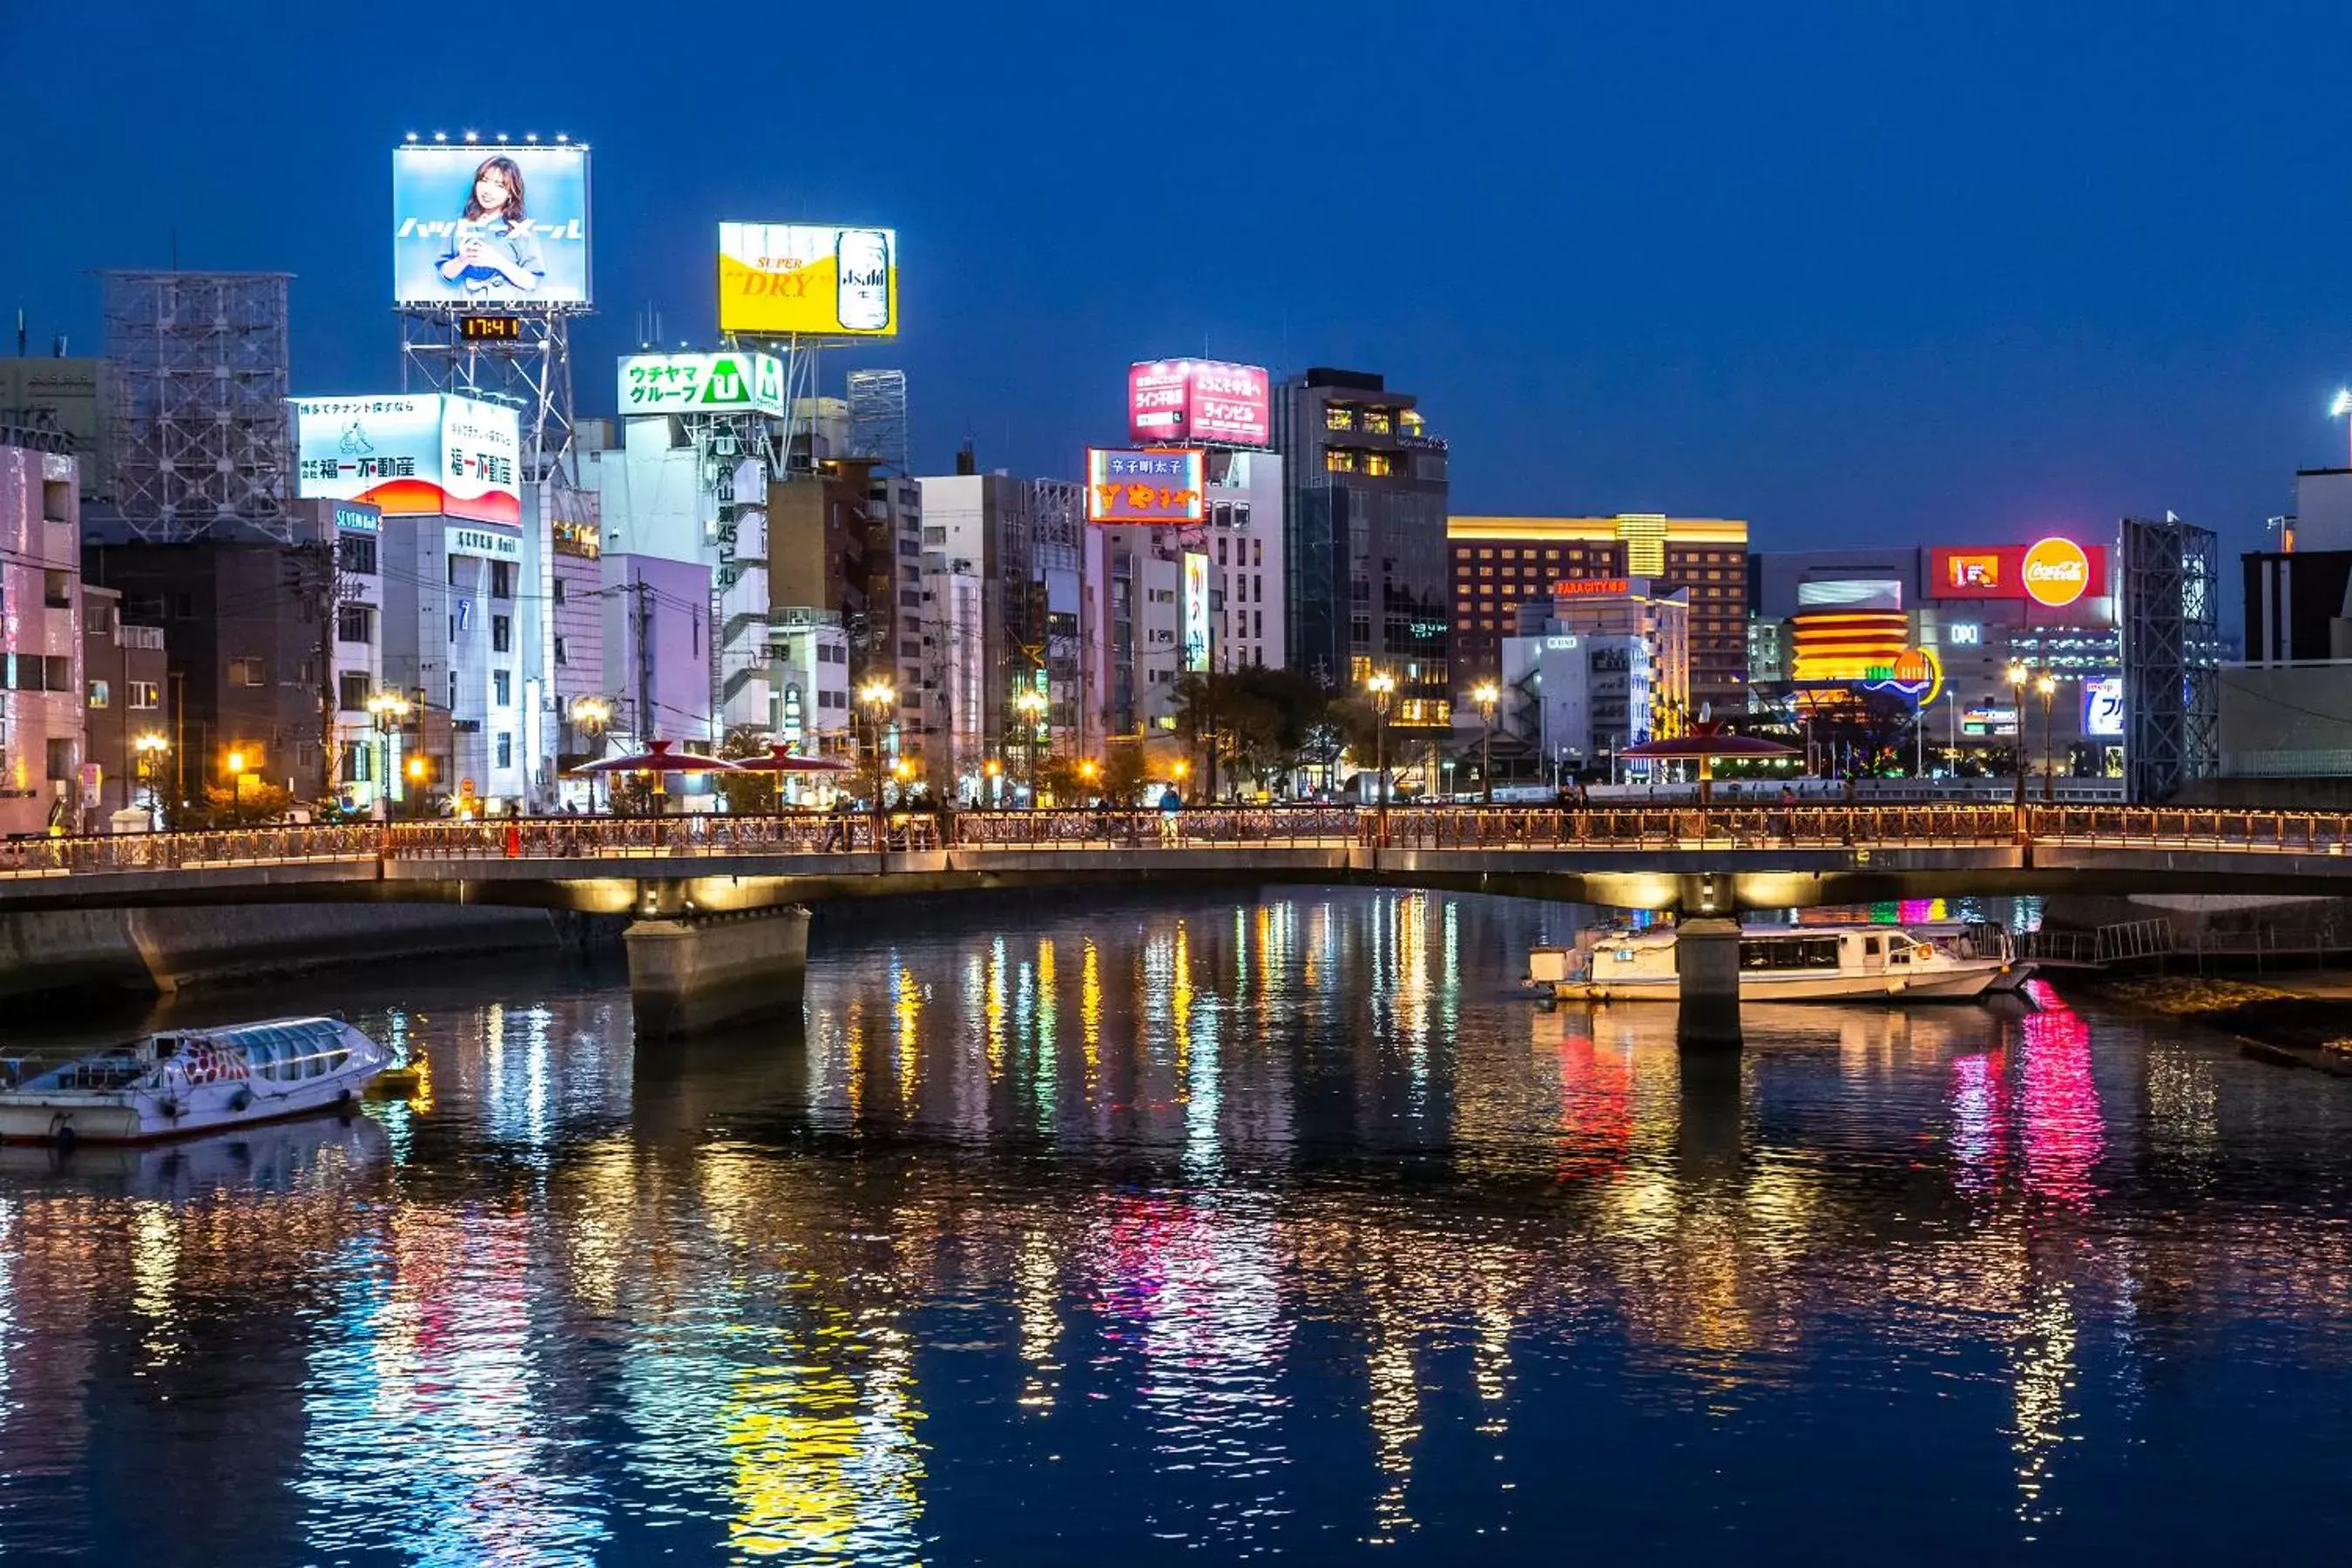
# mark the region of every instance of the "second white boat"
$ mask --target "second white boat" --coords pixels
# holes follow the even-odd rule
[[[1953,922],[1915,928],[1878,924],[1742,926],[1739,936],[1740,1001],[1968,1000],[1999,990],[2012,990],[2025,978],[2006,932],[1996,926]],[[1531,952],[1528,984],[1559,1000],[1680,1000],[1675,928],[1658,926],[1646,929],[1602,928],[1582,931],[1573,948],[1540,947]]]

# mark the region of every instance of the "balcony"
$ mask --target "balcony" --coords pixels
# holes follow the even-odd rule
[[[115,629],[115,645],[121,648],[158,652],[164,652],[164,631],[161,626],[138,626],[118,623]]]

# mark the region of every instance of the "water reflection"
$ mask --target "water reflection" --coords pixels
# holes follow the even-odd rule
[[[1745,1054],[1683,1057],[1659,1009],[1537,1009],[1510,991],[1525,948],[1559,912],[1479,899],[1331,893],[1246,906],[1111,906],[1015,933],[981,924],[820,930],[804,1026],[637,1049],[613,976],[549,969],[367,997],[354,1016],[433,1054],[433,1101],[155,1152],[0,1159],[0,1547],[156,1561],[1020,1563],[1276,1554],[1455,1560],[1494,1542],[1978,1561],[2051,1543],[2178,1545],[2193,1500],[2245,1492],[2229,1555],[2309,1550],[2330,1536],[2333,1489],[2269,1510],[2240,1455],[2263,1434],[2297,1434],[2288,1469],[2326,1478],[2350,1451],[2347,1087],[2040,996],[2039,1008],[1752,1009]],[[190,1522],[160,1542],[116,1502],[131,1477]],[[232,1475],[254,1507],[198,1506]]]

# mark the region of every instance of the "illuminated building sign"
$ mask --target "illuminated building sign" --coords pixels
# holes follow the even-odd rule
[[[2086,737],[2120,739],[2125,733],[2124,682],[2120,677],[2084,680],[2081,684],[2083,709],[2081,730]]]
[[[2104,596],[2106,583],[2105,552],[2101,546],[2081,544],[2062,536],[2049,536],[2029,546],[1935,547],[1930,552],[1927,591],[1930,599],[2030,602],[2052,608],[2064,608],[2085,597]]]
[[[1800,682],[1850,682],[1870,680],[1874,670],[1891,673],[1903,655],[1912,650],[1907,616],[1898,611],[1821,611],[1801,613],[1791,621],[1790,678]]]
[[[1923,708],[1936,700],[1943,687],[1943,672],[1939,658],[1928,647],[1906,648],[1889,666],[1873,667],[1863,680],[1865,690],[1895,690]]]
[[[1270,446],[1270,374],[1263,367],[1218,362],[1181,360],[1134,363],[1129,372],[1130,438],[1139,442],[1172,443],[1197,441],[1255,447]]]
[[[1553,582],[1551,592],[1555,598],[1622,595],[1630,593],[1630,580],[1625,578],[1563,579]]]
[[[1087,521],[1107,524],[1178,524],[1203,520],[1204,453],[1199,448],[1088,449]]]

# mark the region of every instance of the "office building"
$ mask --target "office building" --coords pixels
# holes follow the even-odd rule
[[[1430,431],[1415,396],[1389,389],[1379,374],[1317,367],[1291,378],[1274,391],[1274,427],[1286,480],[1285,527],[1286,664],[1334,689],[1358,692],[1376,669],[1398,682],[1391,722],[1431,737],[1448,724],[1449,625],[1446,584],[1448,453],[1445,438]]]
[[[66,451],[76,458],[80,496],[85,502],[110,503],[113,499],[110,405],[112,392],[107,362],[97,358],[20,357],[0,359],[0,426],[66,437]]]
[[[1563,579],[1544,598],[1520,599],[1512,633],[1500,640],[1502,697],[1496,718],[1497,733],[1514,740],[1513,752],[1538,759],[1538,776],[1561,781],[1591,773],[1608,779],[1619,773],[1615,759],[1627,744],[1684,731],[1691,708],[1691,590],[1664,590],[1647,579]]]
[[[1448,520],[1456,693],[1500,673],[1499,640],[1512,634],[1520,605],[1545,604],[1556,582],[1645,580],[1658,592],[1689,589],[1690,701],[1726,719],[1748,710],[1748,525],[1744,521],[1621,514],[1608,517],[1455,517]]]

